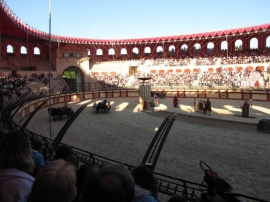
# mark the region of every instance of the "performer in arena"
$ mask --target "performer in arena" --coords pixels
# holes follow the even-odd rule
[[[208,101],[206,101],[204,109],[203,108],[204,114],[207,114],[207,110],[209,113],[209,117],[210,115],[211,110],[212,112],[211,107],[211,103],[209,99],[206,100]]]
[[[251,99],[250,97],[249,102],[250,107],[252,107],[252,97]]]
[[[246,100],[242,107],[242,117],[248,117],[249,115],[249,108],[250,106]]]
[[[65,110],[67,107],[68,109],[68,102],[66,101],[64,105]]]
[[[154,97],[155,106],[158,107],[159,106],[159,102],[158,97],[156,94]]]
[[[176,107],[178,106],[178,100],[176,94],[175,97],[173,99],[173,106]]]

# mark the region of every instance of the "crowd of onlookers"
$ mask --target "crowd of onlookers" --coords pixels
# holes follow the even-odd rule
[[[223,86],[231,88],[248,87],[255,87],[266,86],[268,83],[268,76],[266,72],[262,71],[240,70],[242,71],[223,69],[221,68],[219,72],[206,71],[200,72],[194,72],[174,73],[170,72],[160,73],[151,73],[135,74],[135,75],[132,81],[128,81],[132,78],[127,75],[108,76],[108,75],[103,76],[101,75],[95,77],[100,81],[102,81],[109,85],[113,85],[121,87],[130,85],[130,87],[137,87],[143,83],[139,78],[151,78],[151,79],[144,81],[144,83],[152,86],[171,86],[169,87],[177,86],[202,87],[207,86],[213,88],[219,86]]]
[[[38,73],[36,77],[33,77],[33,75],[30,75],[28,78],[26,75],[22,77],[5,76],[5,75],[0,73],[0,90],[2,90],[4,96],[11,98],[15,95],[18,97],[20,97],[22,93],[20,92],[24,89],[26,89],[30,90],[28,83],[30,83],[33,81],[39,81],[47,85],[49,81],[49,77],[45,76],[42,76],[42,74]],[[52,77],[55,79],[58,79],[54,77]]]
[[[140,60],[140,65],[151,66],[161,66],[159,65],[168,66],[186,66],[190,64],[192,59],[191,57],[185,57],[181,58],[157,58],[145,59],[145,58]]]
[[[216,57],[210,57],[202,58],[200,57],[196,59],[195,65],[198,66],[205,66],[212,65],[216,65],[216,64],[218,60],[218,58]]]
[[[125,62],[136,63],[139,65],[152,66],[185,66],[189,65],[193,62],[195,66],[212,65],[242,64],[259,63],[266,63],[270,62],[270,47],[266,47],[268,48],[262,49],[238,50],[228,53],[224,49],[222,55],[209,54],[203,55],[199,53],[195,55],[187,54],[179,56],[173,55],[169,55],[165,56],[161,55],[153,57],[147,57],[140,59],[128,59],[116,60],[118,59],[113,60],[99,61],[95,63],[96,65],[103,64],[109,62],[121,63]]]
[[[13,130],[9,131],[0,127],[0,201],[5,202],[86,202],[149,202],[160,202],[159,191],[160,185],[153,172],[150,164],[143,164],[136,166],[129,171],[123,164],[108,164],[96,165],[89,163],[85,164],[81,162],[79,157],[69,145],[56,145],[52,150],[39,136],[29,138],[23,131]],[[174,195],[167,200],[169,202],[186,202],[187,200],[183,195]]]
[[[125,74],[127,75],[118,74],[116,75],[94,75],[97,80],[100,81],[104,82],[108,85],[112,85],[116,86],[123,87],[128,83],[129,79],[129,75]]]
[[[241,64],[260,63],[266,63],[270,62],[270,48],[265,48],[267,49],[253,49],[242,51],[236,51],[232,53],[226,55],[225,53],[224,56],[221,61],[221,64],[227,65],[228,64]]]
[[[147,67],[170,66],[184,66],[193,65],[197,66],[220,65],[220,72],[206,71],[202,72],[200,68],[195,72],[177,72],[155,73],[150,73],[134,74],[134,79],[130,79],[129,75],[96,75],[97,80],[109,85],[120,86],[118,87],[128,86],[137,87],[143,82],[136,78],[145,77],[151,77],[151,80],[145,81],[145,83],[154,86],[207,86],[212,87],[225,85],[231,87],[251,87],[255,86],[266,85],[269,79],[267,73],[264,71],[250,71],[250,69],[242,70],[235,70],[222,68],[222,65],[235,65],[240,64],[263,63],[270,63],[270,48],[265,49],[256,49],[237,51],[231,52],[230,54],[226,54],[226,50],[224,50],[224,57],[215,56],[195,57],[188,55],[181,58],[177,57],[158,57],[147,59],[145,58],[137,60],[130,60],[131,63],[137,62],[139,67],[140,64]]]
[[[204,73],[200,75],[198,85],[201,86],[207,86],[212,87],[217,86],[221,86],[225,85],[233,88],[246,87],[259,87],[260,84],[266,85],[267,81],[266,76],[268,76],[263,73],[265,72],[254,71],[246,70],[248,71],[241,70],[243,71],[223,71],[219,73],[204,72]]]
[[[230,64],[242,64],[259,63],[266,63],[270,62],[270,56],[262,55],[258,55],[260,56],[253,55],[255,56],[235,56],[223,57],[221,61],[221,64],[225,65]]]
[[[5,77],[7,76],[1,75],[0,76],[0,88],[2,91],[4,96],[11,97],[12,97],[14,93],[19,97],[20,95],[21,97],[21,90],[26,87],[27,83],[27,81],[23,78]]]

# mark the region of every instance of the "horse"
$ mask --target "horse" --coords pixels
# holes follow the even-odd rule
[[[102,102],[98,102],[98,104],[96,106],[95,108],[94,106],[96,114],[98,114],[100,110],[104,113],[107,112],[109,112],[111,107],[112,106],[105,104],[107,103],[107,99],[105,102],[105,100]]]
[[[51,116],[52,118],[53,116],[53,120],[58,120],[56,119],[60,120],[64,117],[65,117],[69,118],[73,113],[74,115],[74,111],[69,107],[60,107],[56,108],[52,107],[51,110],[51,115],[50,112],[50,108],[48,108],[48,112]]]

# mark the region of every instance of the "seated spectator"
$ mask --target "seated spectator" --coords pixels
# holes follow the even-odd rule
[[[71,154],[73,153],[73,151],[71,147],[67,145],[61,145],[57,147],[55,151],[55,155],[54,158],[57,159],[61,158],[62,159],[66,160],[66,157]]]
[[[28,80],[31,82],[35,80],[32,75],[31,75]]]
[[[76,176],[77,180],[76,182],[77,194],[74,200],[74,202],[79,202],[80,197],[83,183],[86,176],[89,171],[96,169],[96,167],[92,164],[85,165],[85,163],[83,166],[82,164],[76,172]]]
[[[61,145],[57,147],[53,156],[52,155],[50,159],[49,157],[45,163],[45,166],[49,164],[51,162],[55,160],[60,158],[64,160],[66,160],[67,156],[74,153],[73,152],[73,151],[71,147],[67,145]]]
[[[160,202],[160,201],[158,197],[158,190],[156,181],[154,176],[152,172],[149,168],[148,165],[143,165],[143,164],[134,168],[131,172],[135,182],[135,191],[134,202],[145,202],[143,201],[152,202]]]
[[[19,202],[72,202],[76,195],[76,175],[74,166],[67,162],[61,159],[59,159],[52,162],[39,172],[33,184],[31,191],[24,201],[22,200]]]
[[[0,201],[7,202],[5,201],[12,202],[16,202],[20,200],[26,196],[30,191],[35,178],[28,174],[33,172],[34,164],[31,154],[31,150],[29,142],[27,136],[19,131],[11,131],[6,133],[0,143]]]
[[[33,138],[31,142],[32,154],[32,155],[34,162],[34,168],[32,176],[35,177],[37,175],[44,165],[44,158],[41,153],[42,153],[43,145],[43,141],[41,139],[37,138]]]
[[[95,202],[132,202],[133,200],[135,187],[134,189],[134,181],[130,172],[121,165],[106,165],[101,168],[97,168],[89,171],[82,187],[81,198],[81,202],[90,202],[88,201]]]
[[[5,134],[9,132],[8,130],[2,127],[0,127],[0,145],[3,138],[4,138]],[[3,125],[3,122],[2,123]]]
[[[80,161],[78,155],[75,153],[71,153],[73,154],[69,154],[66,158],[65,160],[73,165],[74,165],[74,166],[76,169],[77,171],[79,164]]]

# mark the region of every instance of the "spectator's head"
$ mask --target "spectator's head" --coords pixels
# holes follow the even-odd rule
[[[42,153],[42,149],[44,144],[42,140],[38,138],[34,137],[31,142],[31,148],[34,150],[39,151],[37,152]]]
[[[187,202],[187,199],[183,196],[177,194],[172,196],[171,196],[168,201],[169,202]]]
[[[80,166],[76,173],[77,180],[76,184],[77,190],[77,195],[75,199],[75,201],[79,201],[79,196],[81,195],[81,191],[84,180],[88,172],[94,169],[96,169],[96,166],[92,165],[94,164],[90,164],[86,165],[84,164]]]
[[[81,202],[89,202],[87,201],[96,202],[105,202],[103,201],[110,202],[132,202],[134,197],[135,189],[134,181],[130,172],[121,165],[106,165],[101,168],[97,168],[88,172],[82,188],[81,198]]]
[[[6,133],[0,143],[0,167],[5,168],[15,168],[23,171],[27,173],[31,173],[32,172],[34,167],[34,163],[32,157],[30,144],[28,140],[27,136],[19,131],[11,131],[7,133]]]
[[[0,128],[0,144],[2,140],[6,134],[6,133],[10,132],[9,131],[3,128]]]
[[[73,154],[73,151],[71,147],[67,145],[61,145],[57,147],[55,151],[55,155],[54,158],[57,159],[61,158],[62,159],[66,160],[66,157],[71,154]]]
[[[27,202],[37,202],[35,201],[42,202],[72,202],[76,195],[76,176],[75,167],[69,163],[61,159],[57,159],[46,166],[42,169],[36,177],[32,187],[31,191],[27,197]]]
[[[75,153],[71,153],[73,154],[70,154],[67,156],[65,160],[75,166],[76,170],[78,168],[80,160],[79,159],[78,155]]]
[[[148,167],[148,166],[143,164],[134,168],[131,172],[133,177],[135,181],[135,184],[139,186],[144,189],[151,190],[155,190],[156,186],[156,184],[154,176],[152,172]]]

